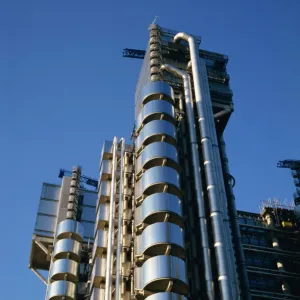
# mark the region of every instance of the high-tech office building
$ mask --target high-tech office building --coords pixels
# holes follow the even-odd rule
[[[228,56],[200,49],[200,37],[151,25],[149,29],[149,41],[146,51],[125,48],[123,56],[143,59],[142,66],[135,94],[135,125],[131,140],[113,138],[104,142],[100,159],[99,178],[95,180],[81,174],[81,167],[74,167],[72,171],[61,170],[59,175],[63,179],[61,185],[43,183],[39,207],[33,236],[29,266],[46,285],[46,300],[80,300],[143,299],[152,300],[221,299],[225,300],[246,299],[300,299],[300,249],[298,200],[295,207],[287,207],[275,201],[265,202],[259,214],[237,211],[233,189],[235,181],[230,172],[223,134],[233,109],[232,94],[226,68]],[[300,171],[293,166],[292,170],[297,182]],[[41,270],[48,271],[46,277]]]

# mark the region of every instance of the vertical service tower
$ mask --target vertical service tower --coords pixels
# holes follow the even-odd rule
[[[135,94],[135,126],[131,141],[126,144],[124,139],[105,141],[101,156],[99,181],[95,181],[83,176],[80,168],[74,168],[70,178],[65,176],[61,187],[44,185],[32,245],[30,267],[47,285],[47,300],[131,300],[195,300],[200,299],[215,300],[220,299],[225,300],[250,299],[247,273],[233,190],[234,179],[230,174],[223,135],[227,123],[233,110],[232,95],[229,85],[229,76],[226,71],[227,56],[200,49],[200,38],[186,33],[168,30],[152,24],[149,29],[150,37],[146,52],[126,49],[125,56],[143,55],[143,62]],[[43,278],[37,269],[50,270],[48,280]],[[80,183],[90,184],[96,187],[97,191],[90,191]]]
[[[232,187],[233,179],[230,175],[223,134],[233,108],[232,95],[229,85],[229,77],[226,71],[227,56],[198,49],[201,39],[186,33],[167,30],[152,24],[149,30],[150,37],[136,91],[136,121],[134,154],[136,158],[135,177],[135,205],[137,213],[147,211],[146,217],[135,219],[136,227],[135,243],[138,249],[143,249],[142,253],[135,253],[135,292],[145,296],[152,293],[149,299],[240,299],[249,299],[248,279]]]
[[[55,299],[62,290],[66,291],[66,297],[74,297],[76,293],[76,285],[78,282],[78,270],[81,257],[81,253],[83,234],[83,227],[77,220],[79,189],[80,185],[81,167],[74,167],[72,171],[72,175],[70,183],[70,188],[68,197],[64,197],[65,203],[60,207],[60,211],[65,213],[64,219],[58,222],[57,228],[54,241],[54,247],[50,263],[49,275],[48,282],[46,299]]]

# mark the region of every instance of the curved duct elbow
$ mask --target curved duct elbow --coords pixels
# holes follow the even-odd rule
[[[169,72],[175,75],[187,78],[189,76],[186,74],[187,73],[183,71],[178,68],[175,67],[167,64],[163,64],[161,67],[161,70],[164,70]]]
[[[182,39],[188,42],[189,42],[189,39],[193,37],[192,36],[186,33],[181,32],[177,33],[174,37],[174,42],[179,42],[180,39]]]

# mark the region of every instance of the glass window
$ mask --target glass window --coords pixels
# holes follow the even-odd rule
[[[257,280],[257,284],[258,288],[262,289],[266,289],[267,285],[265,281],[261,279],[258,281]]]
[[[258,257],[256,257],[253,262],[254,262],[254,265],[258,267],[262,267],[263,265],[263,264],[262,260]]]
[[[247,219],[247,224],[250,225],[255,225],[255,221],[252,219]]]
[[[245,244],[249,244],[249,239],[246,237],[242,237],[242,243]]]
[[[259,245],[263,247],[265,247],[267,244],[265,239],[260,239],[259,241]]]
[[[249,265],[253,265],[252,257],[246,257],[246,264]]]
[[[239,217],[238,222],[239,220],[239,224],[246,224],[246,219],[241,217]]]
[[[264,267],[267,268],[271,268],[272,266],[272,264],[271,260],[266,258],[264,261]]]
[[[251,245],[259,246],[258,245],[258,240],[255,238],[250,238],[249,241]]]

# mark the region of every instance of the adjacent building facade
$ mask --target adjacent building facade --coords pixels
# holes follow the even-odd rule
[[[126,299],[168,300],[191,299],[299,299],[300,255],[299,222],[293,209],[271,202],[264,205],[260,214],[237,211],[233,190],[235,180],[230,173],[223,134],[233,109],[232,94],[226,69],[228,58],[224,55],[199,49],[200,38],[185,33],[168,30],[152,24],[149,29],[149,40],[135,94],[135,126],[131,142],[115,138],[104,143],[99,170],[99,179],[95,181],[81,175],[81,167],[74,167],[69,176],[63,176],[62,186],[44,184],[32,244],[30,267],[47,285],[46,299],[88,299],[95,300]],[[47,278],[42,276],[39,270],[49,270]],[[97,188],[87,188],[83,183]]]

